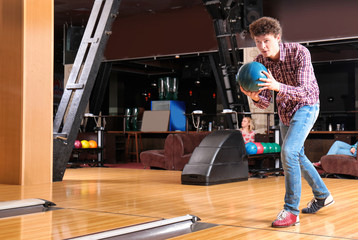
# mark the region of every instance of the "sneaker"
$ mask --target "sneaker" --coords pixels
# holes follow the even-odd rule
[[[272,227],[281,228],[293,226],[299,224],[299,216],[297,216],[285,210],[283,210],[277,215],[277,219],[272,223]]]
[[[302,211],[302,213],[315,213],[322,208],[330,205],[334,203],[334,200],[331,194],[327,198],[323,199],[318,199],[314,198],[307,204],[307,208],[303,208]]]

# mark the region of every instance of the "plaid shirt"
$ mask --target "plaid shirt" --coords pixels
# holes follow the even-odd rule
[[[311,61],[311,56],[309,50],[303,46],[297,43],[280,43],[280,59],[276,62],[262,56],[262,54],[259,55],[253,60],[261,63],[269,69],[276,80],[281,83],[277,95],[276,100],[279,116],[283,124],[289,126],[290,121],[297,110],[306,105],[313,105],[319,102],[319,89]],[[272,96],[272,91],[268,90],[265,90],[260,93],[260,100],[253,103],[260,108],[266,108],[269,106]]]

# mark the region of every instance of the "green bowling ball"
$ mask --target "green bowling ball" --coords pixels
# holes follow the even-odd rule
[[[268,153],[273,153],[274,152],[274,148],[273,143],[267,143],[268,147]]]
[[[261,144],[263,147],[263,153],[270,153],[268,152],[269,150],[267,143],[263,142],[261,142]]]
[[[274,144],[274,152],[279,153],[277,152],[281,152],[281,148],[279,144],[275,143]]]

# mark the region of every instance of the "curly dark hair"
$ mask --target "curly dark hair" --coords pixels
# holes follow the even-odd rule
[[[266,35],[267,34],[272,34],[276,36],[280,35],[281,37],[282,35],[282,29],[280,24],[278,20],[270,17],[263,17],[256,20],[252,23],[250,24],[249,29],[251,37],[254,38],[254,36]]]

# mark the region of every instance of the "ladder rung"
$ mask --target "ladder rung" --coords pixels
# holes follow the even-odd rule
[[[98,43],[100,39],[98,37],[96,38],[87,38],[82,40],[81,44],[86,43]]]
[[[67,140],[68,134],[66,133],[53,133],[53,137],[54,139],[58,139]]]
[[[222,34],[220,35],[215,36],[218,38],[229,37],[233,34]]]
[[[82,89],[84,88],[84,84],[67,84],[66,87],[67,90]]]

